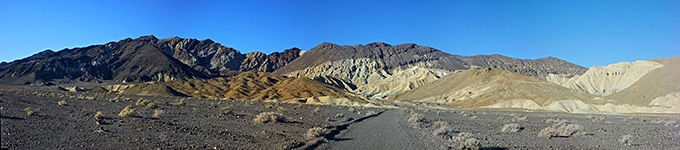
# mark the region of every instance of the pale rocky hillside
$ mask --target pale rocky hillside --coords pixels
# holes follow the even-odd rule
[[[587,93],[605,96],[618,92],[630,86],[652,70],[662,67],[663,65],[659,63],[650,61],[637,61],[635,62],[622,62],[606,66],[594,66],[592,67],[582,75],[576,75],[570,78],[566,78],[562,76],[554,74],[549,74],[545,80],[570,88],[579,90]]]

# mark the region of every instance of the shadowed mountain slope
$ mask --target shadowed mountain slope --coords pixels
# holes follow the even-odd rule
[[[111,80],[118,82],[163,81],[182,78],[186,79],[197,78],[207,78],[213,76],[230,76],[242,71],[254,70],[267,71],[274,71],[300,56],[300,50],[296,48],[288,49],[281,53],[277,52],[268,55],[258,52],[243,54],[232,48],[225,47],[208,39],[200,41],[195,39],[170,38],[160,40],[152,36],[144,36],[136,39],[127,39],[102,45],[96,45],[83,48],[66,49],[56,52],[48,50],[23,59],[14,61],[10,63],[3,63],[0,67],[0,82],[12,84],[37,84],[60,79],[90,82],[95,81]]]
[[[181,78],[202,78],[208,76],[193,69],[179,61],[165,54],[157,47],[149,42],[149,37],[143,37],[135,40],[130,39],[82,48],[68,49],[56,52],[48,50],[34,55],[30,57],[12,62],[2,67],[0,74],[0,81],[4,83],[20,84],[31,83],[37,83],[59,79],[71,79],[83,81],[93,81],[112,80],[121,82],[142,81],[163,81]]]

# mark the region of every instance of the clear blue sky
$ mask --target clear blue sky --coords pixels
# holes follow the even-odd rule
[[[654,0],[650,1],[636,0],[564,0],[488,0],[402,1],[353,1],[349,0],[271,1],[256,3],[249,1],[98,1],[28,1],[1,0],[0,5],[0,61],[10,61],[28,56],[47,49],[58,50],[117,41],[129,37],[135,38],[145,35],[154,35],[159,38],[167,38],[177,36],[185,38],[210,39],[243,52],[261,51],[269,53],[295,47],[307,50],[323,42],[329,42],[344,45],[366,44],[372,42],[384,42],[392,44],[413,43],[433,47],[456,55],[498,54],[525,59],[534,59],[549,56],[560,58],[586,67],[609,64],[624,61],[647,60],[655,58],[666,58],[680,55],[680,0]]]

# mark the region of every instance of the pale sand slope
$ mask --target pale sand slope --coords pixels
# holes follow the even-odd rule
[[[541,80],[536,78],[498,69],[473,69],[464,73],[446,76],[439,80],[403,93],[398,94],[390,98],[390,100],[403,101],[424,102],[445,103],[468,108],[486,106],[507,100],[530,100],[536,104],[518,104],[516,105],[530,107],[543,106],[556,101],[565,100],[580,100],[594,104],[604,104],[607,102],[602,99],[595,99],[595,95],[583,93]]]
[[[627,88],[651,71],[658,68],[662,67],[663,65],[659,63],[650,61],[638,61],[634,62],[622,62],[606,66],[594,66],[592,67],[582,75],[578,75],[568,78],[553,74],[549,74],[546,78],[546,80],[566,87],[579,90],[588,93],[605,96],[610,95]]]
[[[306,77],[332,85],[352,92],[353,93],[375,99],[384,99],[395,94],[412,89],[436,80],[450,73],[449,71],[437,69],[426,68],[427,64],[422,63],[418,63],[407,65],[390,70],[385,70],[381,68],[379,63],[374,60],[363,58],[357,59],[346,59],[324,63],[301,70],[294,71],[286,75],[292,77]]]
[[[362,95],[364,95],[373,99],[384,99],[395,94],[410,90],[417,87],[427,84],[436,80],[450,73],[449,71],[434,69],[430,69],[417,66],[405,69],[398,68],[393,70],[393,74],[387,74],[383,76],[379,76],[375,75],[368,78],[368,83],[364,86],[359,87],[352,92]]]
[[[662,67],[654,70],[648,73],[629,87],[621,91],[608,96],[605,98],[615,100],[620,103],[624,103],[645,106],[650,104],[654,99],[665,96],[674,92],[680,92],[680,56],[676,56],[668,59],[658,59],[650,60],[665,65]],[[678,97],[674,97],[673,100],[678,101]],[[675,106],[680,105],[676,102]]]

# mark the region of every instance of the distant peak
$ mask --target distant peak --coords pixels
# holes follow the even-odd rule
[[[316,48],[333,47],[338,46],[340,45],[338,45],[333,43],[325,42],[315,47]]]
[[[382,42],[373,42],[375,43],[370,43],[365,46],[369,47],[389,47],[392,45]]]
[[[149,35],[145,36],[142,36],[134,40],[150,41],[153,40],[159,40],[153,35]]]

